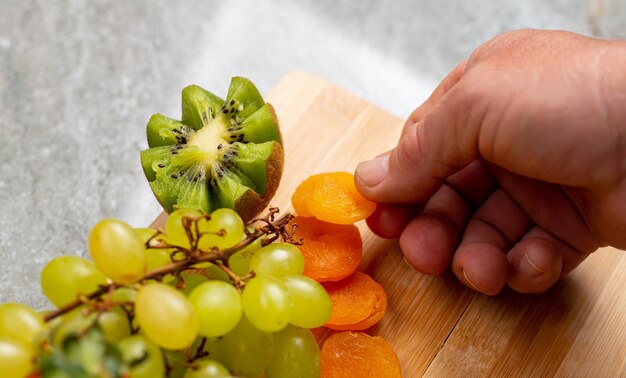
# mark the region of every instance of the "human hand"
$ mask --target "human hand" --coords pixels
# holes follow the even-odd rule
[[[400,237],[400,246],[408,263],[423,274],[440,274],[449,267],[466,286],[487,294],[496,294],[507,284],[518,292],[542,292],[552,286],[558,278],[572,270],[592,252],[604,244],[626,249],[626,42],[593,39],[567,32],[524,30],[503,34],[484,44],[447,76],[427,101],[412,113],[395,148],[373,160],[359,164],[355,173],[357,187],[364,196],[379,203],[378,209],[368,220],[369,227],[380,236],[390,238]]]

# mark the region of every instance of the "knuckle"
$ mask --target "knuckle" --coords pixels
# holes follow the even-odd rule
[[[405,134],[395,151],[396,159],[402,167],[409,167],[416,166],[421,160],[422,162],[424,157],[423,128],[423,123],[416,123]]]

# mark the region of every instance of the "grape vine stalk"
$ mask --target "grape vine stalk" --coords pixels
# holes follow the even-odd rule
[[[254,272],[244,277],[240,277],[231,270],[228,264],[228,258],[263,236],[267,237],[262,243],[263,247],[281,238],[286,242],[298,245],[302,244],[302,240],[297,240],[294,236],[297,230],[297,225],[288,226],[294,215],[287,213],[276,219],[279,209],[272,206],[265,217],[253,219],[246,230],[246,237],[235,246],[222,250],[215,248],[209,251],[205,251],[199,248],[198,242],[202,236],[209,232],[199,230],[199,221],[212,219],[210,214],[203,214],[199,216],[183,216],[182,223],[190,245],[189,249],[183,246],[170,244],[160,237],[164,234],[163,229],[157,229],[152,237],[146,241],[146,248],[157,249],[172,249],[176,250],[171,254],[172,263],[147,272],[140,283],[150,280],[162,281],[163,277],[168,274],[174,275],[177,279],[179,288],[184,282],[181,277],[181,273],[187,270],[197,270],[192,266],[207,262],[214,263],[229,276],[237,288],[242,289],[247,279],[254,277]],[[124,302],[113,302],[112,297],[113,291],[125,286],[110,282],[95,291],[85,295],[80,295],[76,300],[65,305],[60,308],[45,315],[44,320],[48,322],[84,304],[88,305],[101,312],[109,310],[118,305],[124,305]],[[102,297],[108,294],[102,302],[98,303],[97,299]]]

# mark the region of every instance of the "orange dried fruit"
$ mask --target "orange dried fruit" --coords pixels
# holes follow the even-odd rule
[[[357,268],[360,262],[362,254],[362,241],[358,228],[353,225],[340,225],[324,222],[317,219],[298,216],[291,222],[298,225],[296,237],[304,239],[304,244],[298,246],[303,255],[305,263],[303,274],[319,282],[332,281],[337,281],[351,275]]]
[[[366,319],[372,312],[376,303],[376,297],[373,293],[369,291],[370,287],[369,282],[359,277],[355,274],[343,280],[336,282],[322,283],[331,300],[331,317],[325,325],[327,327],[335,325],[354,324]]]
[[[295,211],[299,216],[306,217],[313,217],[313,215],[308,208],[307,203],[310,196],[315,190],[315,180],[311,178],[316,176],[312,176],[302,182],[296,189],[293,194],[291,199],[292,205]]]
[[[365,330],[373,326],[379,322],[384,316],[386,312],[387,304],[387,298],[386,293],[382,290],[376,290],[376,301],[372,310],[368,317],[356,323],[339,325],[340,324],[325,324],[328,328],[339,331],[360,331]]]
[[[312,175],[300,184],[292,196],[292,204],[296,212],[302,216],[313,216],[323,221],[338,224],[350,224],[366,218],[374,212],[376,204],[366,199],[358,192],[354,183],[354,176],[346,172],[331,172]]]
[[[331,316],[329,320],[325,325],[326,327],[337,330],[363,330],[368,328],[379,322],[383,317],[386,311],[387,303],[387,297],[382,286],[379,284],[368,275],[358,271],[348,277],[338,282],[328,282],[323,284],[331,300],[332,308]]]
[[[321,378],[350,378],[354,377],[365,378],[391,378],[402,377],[402,372],[399,360],[394,350],[388,342],[382,336],[370,336],[361,332],[342,332],[330,336],[323,345],[321,351]]]

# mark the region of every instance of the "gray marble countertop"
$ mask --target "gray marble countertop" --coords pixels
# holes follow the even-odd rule
[[[424,99],[448,71],[485,40],[504,31],[521,28],[565,29],[589,35],[594,31],[608,37],[626,36],[626,13],[622,1],[559,0],[505,1],[438,0],[352,1],[325,0],[221,1],[86,1],[1,0],[0,5],[0,257],[0,302],[21,301],[41,309],[49,306],[39,289],[39,274],[46,261],[61,254],[86,255],[85,241],[91,227],[101,218],[118,217],[135,226],[146,226],[161,210],[144,179],[139,162],[139,151],[145,147],[145,124],[152,113],[159,112],[176,117],[180,114],[180,89],[194,82],[220,94],[225,92],[230,76],[241,75],[251,78],[264,93],[294,68],[308,70],[403,118]],[[593,29],[589,20],[592,9],[602,2],[605,6]]]

